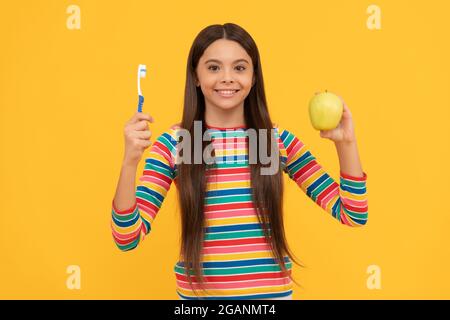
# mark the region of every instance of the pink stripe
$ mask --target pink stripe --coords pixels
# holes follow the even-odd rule
[[[138,208],[143,211],[150,215],[152,218],[153,219],[155,218],[156,214],[153,209],[149,207],[144,205],[141,203],[137,203]],[[148,201],[145,199],[139,198],[143,200],[144,201]]]
[[[213,142],[220,143],[224,143],[232,141],[241,142],[245,142],[247,138],[248,137],[223,137],[225,138],[220,137],[216,137],[212,139],[215,141]]]
[[[162,155],[165,159],[166,160],[171,158],[171,157],[170,153],[166,152],[167,149],[164,150],[162,149],[157,145],[152,145],[152,147],[150,153],[153,153],[157,155]]]
[[[256,217],[256,212],[254,208],[246,208],[246,209],[231,211],[233,210],[219,211],[209,211],[205,210],[205,215],[206,219],[228,218],[232,218],[237,217],[255,215]]]
[[[348,220],[344,212],[342,210],[340,216],[340,217],[342,221],[345,225],[351,225],[348,221]]]
[[[209,289],[218,289],[216,290],[225,289],[236,289],[255,288],[265,286],[290,285],[291,280],[288,278],[283,278],[279,279],[269,279],[261,280],[257,281],[257,280],[235,282],[219,283],[210,282],[203,285],[204,288]],[[177,280],[177,285],[184,289],[191,290],[189,283]],[[193,283],[193,287],[196,289],[201,289],[200,285],[196,283]]]
[[[366,207],[367,205],[367,199],[361,200],[354,200],[349,198],[343,197],[341,197],[342,202],[346,204],[348,204],[355,207]]]
[[[164,180],[158,179],[152,176],[149,176],[145,175],[147,176],[142,176],[140,179],[140,181],[145,181],[154,183],[163,187],[167,190],[169,189],[170,185],[165,182]]]
[[[130,240],[134,240],[141,231],[142,224],[136,230],[130,233],[124,233],[122,234],[112,229],[112,233],[115,238],[123,241]]]
[[[245,149],[248,145],[248,143],[244,142],[226,142],[222,143],[217,143],[213,146],[217,147],[216,146],[219,148],[216,149],[221,150],[220,146],[221,147],[228,149],[236,149],[234,148],[241,149]]]
[[[216,176],[208,176],[207,178],[207,182],[225,182],[232,181],[236,182],[243,181],[250,181],[250,173],[237,174],[227,175],[220,175],[220,173]]]
[[[331,191],[329,195],[324,198],[322,202],[322,206],[325,210],[329,202],[330,201],[337,195],[339,194],[339,190],[337,187]]]
[[[270,244],[258,244],[254,245],[245,245],[241,246],[225,247],[210,247],[204,248],[203,253],[206,254],[214,254],[233,253],[237,253],[250,252],[261,251],[265,250],[270,251],[271,249],[269,245]]]
[[[292,149],[289,154],[288,161],[289,162],[291,158],[295,155],[298,150],[300,150],[303,145],[299,140],[297,143]],[[293,140],[292,142],[294,142]]]
[[[298,180],[299,183],[304,183],[302,182],[306,180],[310,177],[316,172],[321,169],[321,166],[318,164],[317,164],[311,168],[306,172],[301,175]]]

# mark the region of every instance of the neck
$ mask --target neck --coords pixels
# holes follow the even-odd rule
[[[215,106],[211,105],[207,105],[205,111],[205,121],[207,125],[218,127],[224,127],[222,128],[231,127],[236,127],[240,126],[245,125],[244,108],[244,102],[242,104],[236,107],[229,109],[225,110]]]

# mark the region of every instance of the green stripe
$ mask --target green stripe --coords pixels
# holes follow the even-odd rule
[[[351,211],[345,208],[345,206],[343,206],[341,207],[345,210],[344,211],[349,217],[358,219],[363,220],[367,219],[367,212],[363,213],[359,213]]]
[[[138,207],[136,207],[135,211],[132,212],[132,213],[124,215],[120,215],[114,212],[114,210],[112,210],[112,214],[116,220],[123,221],[133,220],[136,216],[138,213]]]
[[[222,162],[224,163],[220,163],[216,164],[217,168],[244,168],[248,167],[244,164],[244,162],[237,163],[227,162]],[[248,161],[247,162],[248,164]]]
[[[341,184],[348,186],[354,187],[357,188],[363,188],[365,184],[365,182],[357,182],[351,181],[341,177]]]
[[[288,133],[288,134],[283,142],[285,148],[287,148],[292,141],[294,140],[294,136],[290,133]]]
[[[167,138],[161,135],[158,139],[158,141],[165,145],[170,152],[172,152],[174,148],[174,147]],[[171,137],[173,138],[172,135]]]
[[[341,221],[341,202],[339,202],[337,208],[336,207],[337,212],[336,215],[336,219],[339,221]],[[338,201],[340,201],[339,199]],[[334,204],[333,205],[334,207]]]
[[[231,196],[226,196],[210,198],[206,198],[206,204],[221,204],[238,202],[251,201],[252,199],[251,195],[242,195],[238,196],[235,195]]]
[[[294,173],[301,169],[303,167],[310,162],[315,159],[315,157],[311,155],[293,167],[289,170]]]
[[[161,206],[161,202],[153,196],[147,193],[140,191],[136,191],[136,197],[138,197],[146,200],[154,204],[159,208]]]
[[[328,177],[322,184],[311,193],[311,196],[314,201],[316,201],[318,195],[325,189],[332,184],[334,180],[330,177]]]
[[[255,237],[264,236],[263,230],[258,230],[256,231],[235,232],[225,233],[219,233],[205,234],[205,240],[216,240],[233,239],[237,239],[251,237]]]
[[[205,276],[212,275],[222,275],[245,274],[249,274],[261,272],[277,272],[281,271],[281,267],[278,265],[264,265],[260,266],[245,267],[233,268],[218,268],[212,269],[206,268],[202,270]],[[175,270],[177,273],[186,274],[186,272],[184,268],[175,265]],[[286,267],[288,270],[292,268],[292,262],[287,262],[289,263],[285,263]],[[191,269],[190,274],[192,275],[195,273]]]
[[[216,138],[223,138],[228,139],[226,138],[231,138],[235,137],[242,138],[246,137],[248,135],[244,132],[246,131],[237,131],[229,130],[231,131],[223,132],[225,131],[217,132],[219,131],[211,132],[211,137]]]
[[[144,170],[153,170],[166,176],[170,178],[172,176],[172,172],[165,168],[160,167],[150,163],[146,163],[144,167]],[[157,159],[158,161],[160,160],[158,159]]]

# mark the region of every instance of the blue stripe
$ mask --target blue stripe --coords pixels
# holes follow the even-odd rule
[[[337,219],[338,208],[340,211],[340,205],[341,201],[339,197],[337,202],[336,200],[336,202],[333,206],[332,208],[332,212],[334,212],[334,215]]]
[[[349,217],[349,219],[353,221],[358,224],[363,225],[365,225],[367,221],[367,219],[358,219]]]
[[[256,223],[252,224],[240,224],[236,225],[222,226],[210,227],[206,228],[206,233],[222,232],[233,231],[253,230],[260,230],[262,229],[260,224],[259,223]]]
[[[239,160],[248,160],[248,155],[234,155],[232,156],[223,156],[221,157],[217,156],[215,157],[215,161],[222,162],[231,162]]]
[[[290,170],[298,164],[306,159],[306,158],[311,157],[311,161],[315,159],[310,152],[311,151],[307,151],[299,158],[293,162],[294,163],[289,164],[288,169]]]
[[[329,177],[327,173],[324,173],[322,176],[307,188],[307,194],[311,199],[311,194],[314,190],[317,187]]]
[[[153,190],[152,190],[145,186],[138,186],[137,189],[137,191],[142,191],[153,196],[159,200],[161,202],[163,201],[164,197],[159,193]]]
[[[215,296],[199,297],[191,297],[185,296],[180,293],[177,290],[177,294],[181,297],[185,299],[192,300],[240,300],[257,299],[278,298],[285,297],[291,295],[293,292],[293,290],[288,290],[290,291],[280,293],[262,294],[251,295],[239,296],[228,296],[224,297],[220,296],[214,297]]]
[[[252,193],[251,188],[237,188],[235,189],[218,190],[208,191],[206,193],[206,197],[224,196],[231,195],[241,195],[250,194]]]
[[[247,260],[233,261],[211,262],[202,262],[203,268],[224,268],[229,267],[252,266],[262,265],[273,264],[277,264],[274,259],[268,258],[263,258],[261,259],[255,259]],[[183,262],[179,262],[176,264],[180,267],[184,267],[184,261]],[[290,261],[289,257],[285,257],[284,260],[286,263],[290,262]]]
[[[348,186],[345,185],[341,183],[340,186],[342,190],[347,191],[351,193],[358,194],[362,194],[366,193],[366,187],[362,188],[355,188]]]
[[[174,147],[175,149],[176,143],[177,145],[177,140],[169,134],[167,133],[163,133],[162,136],[164,136],[170,143],[173,146],[172,151],[173,149]],[[162,141],[161,143],[163,143]]]
[[[282,138],[283,143],[284,145],[284,140],[285,142],[287,135],[288,137],[288,132],[287,130],[283,130],[283,131],[280,137]]]
[[[166,169],[170,171],[173,171],[173,169],[168,165],[158,160],[151,158],[146,158],[145,161],[147,163],[155,165],[159,167],[165,168]]]
[[[139,213],[138,215],[137,213],[134,218],[132,220],[128,221],[122,221],[118,220],[112,215],[113,220],[115,225],[119,226],[120,227],[128,227],[134,225],[140,217]]]

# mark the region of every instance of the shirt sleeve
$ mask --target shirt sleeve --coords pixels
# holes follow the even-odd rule
[[[289,176],[302,189],[305,194],[319,206],[340,222],[345,225],[353,227],[362,226],[366,224],[368,217],[368,202],[366,186],[367,176],[366,172],[363,172],[363,177],[351,176],[340,171],[340,183],[338,184],[322,167],[311,153],[307,146],[292,133],[284,129],[277,128],[279,133],[281,158],[283,169]]]
[[[136,201],[133,206],[125,210],[118,211],[112,201],[112,213],[111,224],[113,240],[121,251],[127,251],[136,248],[139,244],[151,230],[151,226],[164,200],[172,182],[175,177],[175,166],[174,162],[176,145],[176,141],[175,130],[172,128],[160,135],[151,146],[146,157],[143,173],[139,178],[138,184],[136,188]]]

